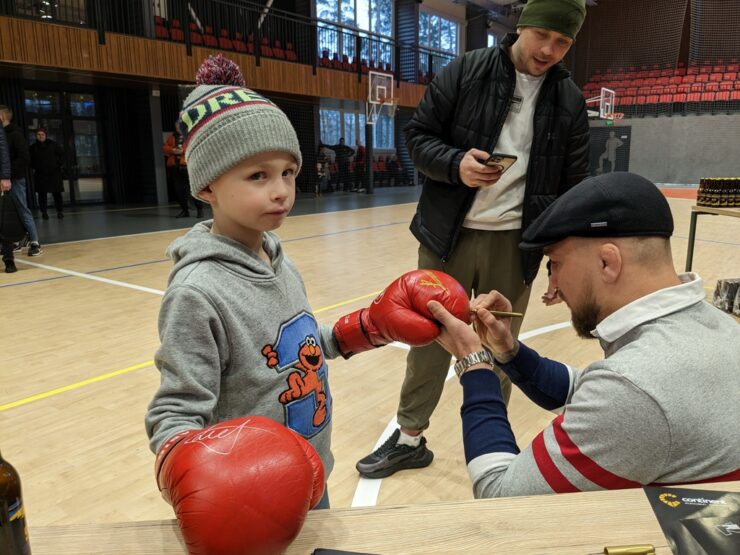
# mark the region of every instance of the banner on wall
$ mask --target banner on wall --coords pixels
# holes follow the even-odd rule
[[[590,132],[590,175],[594,176],[617,171],[629,171],[631,132],[631,126],[610,126],[608,127],[591,127]]]

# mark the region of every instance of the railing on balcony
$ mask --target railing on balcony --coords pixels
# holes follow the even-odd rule
[[[441,68],[456,56],[396,41],[392,38],[348,27],[329,21],[309,18],[259,5],[243,0],[0,0],[0,15],[39,19],[52,23],[83,26],[96,29],[100,42],[104,44],[106,33],[117,33],[183,43],[190,55],[193,46],[232,51],[256,56],[258,65],[261,58],[265,57],[353,73],[359,76],[370,71],[384,71],[393,74],[398,81],[427,84]]]

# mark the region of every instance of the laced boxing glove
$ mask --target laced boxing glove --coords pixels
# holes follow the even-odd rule
[[[369,306],[344,316],[338,320],[333,329],[340,351],[345,358],[395,341],[399,341],[414,346],[424,345],[433,341],[440,332],[439,326],[427,308],[427,303],[431,300],[439,301],[451,313],[466,323],[470,321],[469,308],[469,296],[463,287],[453,278],[444,272],[433,270],[416,270],[404,274],[389,285]]]
[[[190,555],[273,554],[283,552],[299,533],[308,510],[322,499],[325,483],[323,467],[320,458],[310,443],[284,426],[265,417],[247,416],[220,423],[206,428],[181,432],[164,443],[157,456],[155,470],[159,488],[164,499],[173,506]]]

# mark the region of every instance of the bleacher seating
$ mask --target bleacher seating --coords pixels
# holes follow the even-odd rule
[[[732,59],[728,62],[719,59],[687,64],[679,61],[674,68],[671,64],[647,66],[643,64],[638,71],[634,67],[623,68],[609,68],[605,72],[597,68],[583,87],[583,96],[588,99],[599,97],[602,86],[614,90],[617,98],[617,110],[627,115],[666,114],[710,111],[714,113],[721,110],[732,111],[740,110],[740,105],[735,104],[740,98],[740,68],[736,59]],[[419,73],[419,83],[428,82],[429,77]]]

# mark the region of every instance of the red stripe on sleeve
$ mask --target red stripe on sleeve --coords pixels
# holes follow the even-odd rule
[[[641,487],[640,483],[629,480],[619,476],[605,469],[588,456],[581,452],[577,445],[572,441],[562,427],[563,415],[560,415],[554,420],[552,425],[556,441],[560,447],[561,453],[569,463],[587,479],[601,487],[607,489],[621,489]]]
[[[540,472],[553,491],[557,493],[571,493],[580,491],[567,479],[557,467],[546,448],[544,440],[544,430],[536,436],[532,443],[532,450],[535,462]]]

